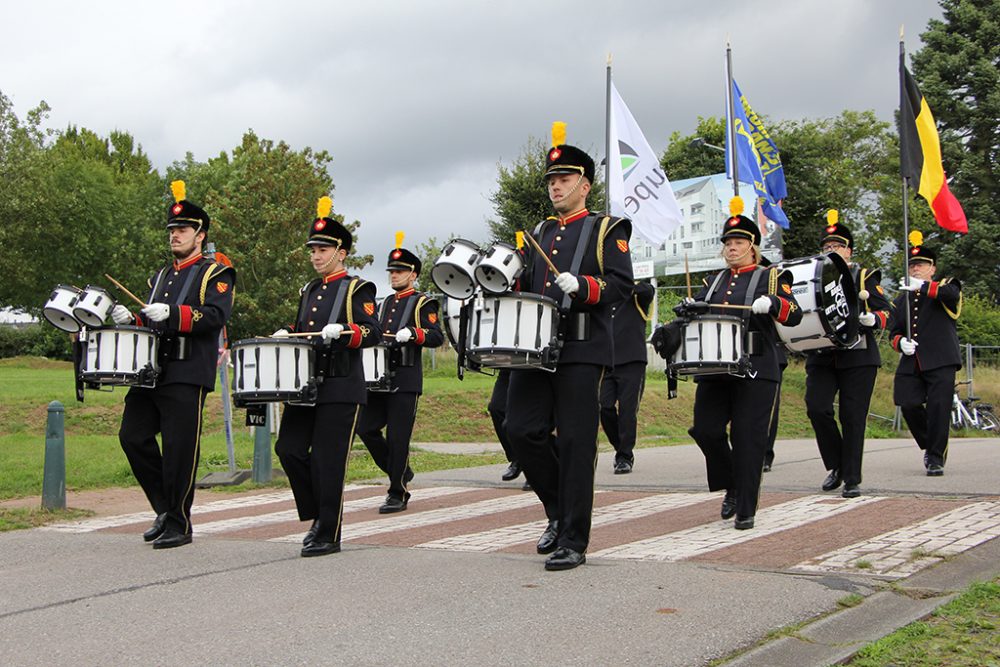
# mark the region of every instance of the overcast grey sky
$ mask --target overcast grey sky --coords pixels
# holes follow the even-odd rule
[[[530,135],[545,138],[552,120],[567,121],[569,142],[603,154],[606,57],[612,52],[614,81],[655,151],[662,152],[672,131],[692,132],[699,116],[722,115],[724,100],[724,55],[727,36],[732,40],[735,77],[756,111],[775,119],[830,117],[845,109],[871,109],[888,121],[898,102],[897,59],[899,25],[906,25],[908,51],[916,51],[928,19],[942,16],[936,0],[699,0],[481,2],[452,0],[341,2],[268,1],[66,2],[36,0],[4,8],[5,34],[0,43],[0,90],[14,101],[19,117],[44,98],[52,107],[49,126],[60,130],[71,122],[105,135],[115,129],[131,131],[161,170],[190,150],[199,161],[235,147],[248,127],[264,137],[331,152],[335,211],[363,222],[359,250],[374,253],[379,268],[397,230],[406,231],[408,247],[434,236],[484,239],[498,163],[514,160]],[[312,212],[303,211],[304,228]]]

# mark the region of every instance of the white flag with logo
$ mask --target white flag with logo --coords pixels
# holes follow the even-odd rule
[[[655,246],[659,247],[682,222],[682,215],[671,186],[656,157],[626,105],[612,83],[611,92],[610,145],[608,195],[611,203],[610,210],[614,215],[627,217],[632,220],[634,232]]]

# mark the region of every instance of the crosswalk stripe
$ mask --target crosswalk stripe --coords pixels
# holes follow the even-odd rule
[[[947,556],[954,555],[1000,536],[1000,502],[976,502],[938,515],[921,522],[878,535],[870,539],[846,546],[795,565],[792,570],[812,572],[852,572],[896,578],[903,578]]]
[[[536,540],[547,525],[547,521],[541,520],[479,532],[452,536],[416,545],[417,548],[472,552],[489,552],[499,550],[523,543]],[[668,510],[704,502],[717,497],[718,493],[675,493],[653,495],[594,509],[592,527],[596,527],[630,520]]]
[[[622,544],[593,553],[592,558],[669,561],[682,560],[775,533],[791,529],[845,512],[867,503],[879,502],[883,498],[870,496],[847,500],[835,499],[828,496],[815,495],[800,498],[760,510],[756,516],[756,529],[743,531],[735,530],[730,522],[719,521],[634,542]]]

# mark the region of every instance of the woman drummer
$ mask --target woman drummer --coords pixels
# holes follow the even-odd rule
[[[743,374],[717,374],[696,376],[697,385],[694,410],[694,423],[689,432],[705,455],[709,490],[726,490],[721,511],[723,520],[736,515],[735,529],[753,528],[770,423],[776,412],[781,375],[779,345],[775,322],[792,327],[801,321],[802,313],[792,293],[791,275],[776,268],[761,266],[761,234],[757,223],[743,215],[743,200],[735,196],[730,204],[731,216],[723,223],[722,253],[728,267],[708,278],[695,299],[687,299],[681,305],[681,310],[742,317],[745,331],[744,351],[748,356],[748,364]]]

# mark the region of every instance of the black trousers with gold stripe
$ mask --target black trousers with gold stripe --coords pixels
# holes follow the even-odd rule
[[[632,463],[634,459],[633,451],[637,435],[637,417],[645,382],[646,362],[638,361],[619,365],[605,374],[601,383],[600,404],[600,422],[609,442],[616,451],[615,461]]]
[[[354,403],[327,403],[314,406],[285,405],[275,449],[293,492],[299,517],[303,521],[319,519],[326,534],[318,536],[339,542],[341,535],[343,491],[349,455],[360,406]]]
[[[119,433],[119,440],[135,476],[156,514],[167,514],[166,528],[185,533],[191,532],[190,512],[193,501],[195,476],[200,454],[200,441],[203,405],[207,391],[204,387],[187,384],[168,384],[153,388],[131,388],[125,398],[125,406]],[[158,433],[162,438],[162,453],[156,437]]]
[[[770,423],[776,407],[778,385],[775,381],[724,376],[706,376],[699,380],[695,398],[694,423],[689,432],[705,455],[709,489],[713,491],[727,489],[736,492],[737,515],[744,517],[754,516],[756,512],[764,457],[767,446]]]
[[[358,427],[358,433],[376,464],[389,477],[389,495],[403,499],[407,492],[405,476],[409,466],[410,441],[414,425],[419,395],[413,392],[370,392],[367,396],[367,404],[363,407]]]
[[[894,403],[899,406],[909,429],[920,449],[925,451],[928,464],[944,465],[947,458],[952,405],[955,387],[955,377],[959,366],[946,366],[929,370],[919,371],[913,374],[896,374],[894,382]]]

